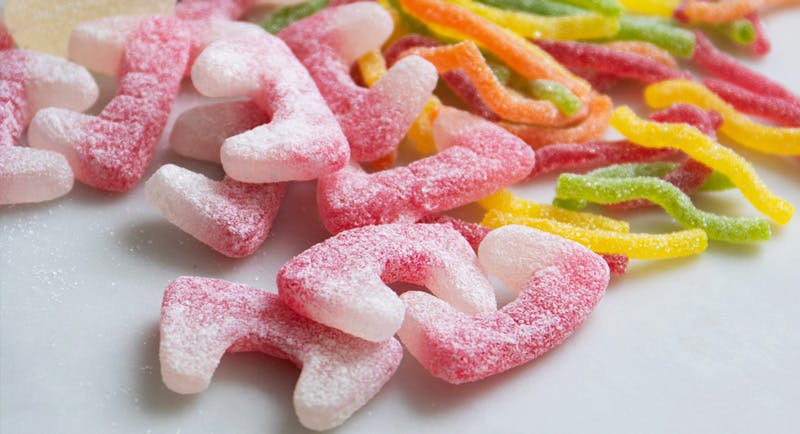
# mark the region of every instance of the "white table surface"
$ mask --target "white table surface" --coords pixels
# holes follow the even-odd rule
[[[159,374],[157,325],[163,288],[180,275],[200,275],[227,279],[275,291],[275,273],[286,260],[327,236],[316,215],[314,182],[292,184],[268,240],[254,256],[238,260],[226,259],[167,222],[145,201],[142,183],[127,194],[108,194],[78,184],[68,196],[48,203],[0,207],[0,433],[303,433],[292,408],[292,392],[299,370],[288,362],[256,354],[225,355],[208,391],[195,396],[182,396],[165,389]],[[585,325],[563,345],[531,363],[477,383],[455,386],[431,377],[407,352],[396,375],[381,392],[335,432],[586,433],[794,433],[800,429],[797,407],[800,402],[800,283],[800,223],[797,218],[784,227],[773,226],[773,239],[760,245],[734,246],[713,242],[703,256],[684,259],[632,263],[627,275],[613,279],[607,293]],[[766,58],[750,64],[800,93],[799,8],[765,16],[774,51]],[[800,205],[800,159],[763,156],[736,148],[753,161],[768,186],[795,205]],[[702,196],[697,203],[702,208],[734,215],[758,215],[736,191]],[[163,139],[147,177],[160,165],[170,162],[219,176],[217,168],[173,155]],[[677,229],[664,213],[653,211],[632,218],[636,231]],[[551,200],[554,176],[516,188],[524,197]],[[200,100],[187,83],[173,110],[173,117]],[[459,214],[476,216],[476,209],[467,207]]]

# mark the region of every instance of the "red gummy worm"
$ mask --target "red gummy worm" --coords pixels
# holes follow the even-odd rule
[[[744,17],[744,18],[750,22],[755,32],[756,36],[755,41],[750,44],[750,48],[755,55],[762,56],[768,54],[771,50],[771,43],[767,36],[766,31],[760,18],[757,12],[753,12]]]
[[[688,78],[687,74],[679,70],[668,67],[648,57],[633,53],[616,50],[597,44],[568,41],[542,40],[535,40],[534,42],[561,63],[570,68],[592,68],[598,71],[621,77],[635,79],[646,83],[650,83],[677,78]]]
[[[455,70],[440,74],[440,76],[447,85],[467,106],[470,112],[492,121],[500,121],[501,117],[494,112],[484,101],[476,88],[467,74],[460,70]],[[417,47],[436,47],[442,45],[437,41],[432,39],[418,34],[410,34],[399,39],[384,52],[384,57],[388,67],[393,65],[404,51]]]
[[[712,137],[716,137],[716,131],[721,125],[723,120],[720,114],[715,111],[706,111],[696,106],[687,104],[677,104],[656,113],[651,116],[654,121],[668,123],[686,123],[696,127],[705,134]],[[691,158],[685,161],[671,172],[660,178],[674,185],[688,195],[701,186],[712,172],[711,168]],[[619,203],[606,205],[609,209],[630,209],[650,206],[654,204],[646,199],[639,199]]]
[[[695,31],[696,43],[692,59],[699,66],[711,75],[756,93],[782,99],[789,103],[800,107],[800,98],[778,83],[746,67],[730,56],[715,48],[704,34],[699,31]]]
[[[0,19],[0,50],[5,50],[13,48],[14,44],[13,38],[10,34],[7,29],[4,25]]]
[[[800,106],[791,103],[783,99],[754,92],[722,80],[711,78],[706,78],[702,82],[707,88],[738,110],[744,113],[764,118],[784,126],[800,126]]]
[[[460,233],[469,243],[476,251],[483,240],[492,229],[477,223],[469,222],[448,215],[440,214],[433,214],[425,217],[419,221],[419,223],[434,224],[446,224]],[[600,254],[607,263],[609,267],[611,274],[617,275],[621,275],[625,274],[629,260],[628,256],[619,254]]]
[[[670,148],[653,149],[641,147],[626,140],[618,141],[595,141],[578,144],[556,144],[545,146],[537,150],[535,166],[529,175],[529,179],[548,172],[572,168],[587,168],[603,166],[614,164],[653,161],[675,156],[677,151]]]
[[[604,92],[614,86],[619,82],[620,78],[612,74],[602,72],[589,68],[571,67],[573,68],[568,68],[571,72],[589,82],[596,91],[600,92]]]

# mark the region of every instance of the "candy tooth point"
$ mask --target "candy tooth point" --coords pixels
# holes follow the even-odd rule
[[[31,122],[28,131],[28,139],[30,148],[46,149],[57,152],[65,156],[73,171],[77,173],[79,166],[79,150],[83,137],[83,131],[85,127],[91,120],[91,116],[60,108],[46,108],[38,111]]]
[[[196,59],[191,72],[192,81],[196,89],[205,96],[214,97],[229,97],[250,95],[259,90],[260,84],[257,73],[260,69],[258,64],[259,60],[253,56],[253,52],[245,40],[220,40],[209,45]]]
[[[60,154],[51,151],[15,146],[0,146],[0,205],[5,204],[32,203],[55,199],[66,194],[73,188],[74,176],[65,158]]]
[[[363,55],[371,50],[380,48],[392,33],[394,25],[391,15],[382,7],[376,3],[370,2],[357,2],[335,7],[330,27],[334,28],[336,49],[345,64],[350,65]]]

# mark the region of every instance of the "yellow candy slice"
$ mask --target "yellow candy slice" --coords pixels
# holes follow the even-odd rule
[[[790,203],[778,197],[767,188],[748,161],[731,150],[719,144],[695,128],[685,124],[672,124],[652,122],[641,119],[627,106],[622,106],[615,111],[611,119],[611,125],[620,133],[631,141],[641,146],[655,148],[671,147],[682,150],[696,160],[714,169],[728,177],[732,183],[738,187],[746,199],[757,209],[780,224],[786,224],[793,216],[794,208]]]
[[[734,141],[742,145],[762,152],[779,155],[800,155],[800,128],[778,127],[767,126],[755,123],[701,84],[687,80],[667,80],[648,86],[645,90],[645,99],[648,105],[655,108],[662,108],[677,103],[687,103],[696,105],[708,110],[714,110],[720,113],[725,120],[719,131]]]
[[[672,17],[674,12],[680,5],[682,0],[619,0],[626,11],[649,15],[655,15],[670,18]]]
[[[59,56],[66,57],[69,36],[74,26],[81,22],[114,15],[158,14],[163,15],[173,15],[175,0],[128,0],[124,1],[114,0],[6,0],[5,5],[4,18],[7,26],[20,48],[35,50]]]
[[[573,225],[552,220],[532,218],[505,213],[497,210],[489,210],[483,219],[482,224],[493,228],[513,224],[520,224],[561,236],[579,243],[596,252],[627,255],[630,259],[660,259],[682,257],[702,253],[707,248],[708,240],[705,232],[700,229],[684,230],[666,234],[623,233],[597,229],[588,229]]]
[[[590,213],[573,211],[546,204],[541,204],[520,198],[507,190],[501,190],[478,201],[485,209],[493,209],[505,213],[523,217],[552,220],[587,229],[597,229],[625,233],[629,231],[629,224],[626,222]]]

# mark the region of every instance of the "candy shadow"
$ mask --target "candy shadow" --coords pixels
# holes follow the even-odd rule
[[[195,273],[199,270],[220,273],[228,271],[247,262],[240,259],[229,258],[215,251],[210,247],[197,240],[162,218],[155,218],[148,220],[144,220],[124,229],[122,246],[128,250],[138,252],[135,256],[147,261],[170,267],[183,273]]]
[[[138,365],[140,368],[137,396],[142,404],[142,409],[148,413],[160,415],[174,414],[185,410],[197,400],[197,395],[183,395],[170,391],[161,380],[159,355],[159,332],[158,323],[148,327],[146,334],[147,338],[146,344],[142,347]]]

